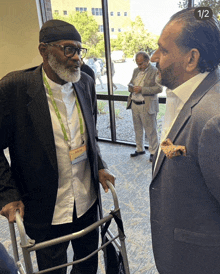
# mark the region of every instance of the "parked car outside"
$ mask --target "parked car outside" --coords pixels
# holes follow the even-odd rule
[[[120,50],[116,51],[114,51],[111,53],[111,57],[112,61],[116,63],[117,62],[125,62],[126,60],[126,58],[124,52]]]

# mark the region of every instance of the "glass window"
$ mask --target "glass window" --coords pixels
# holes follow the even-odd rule
[[[99,32],[104,32],[103,29],[103,25],[99,25]]]
[[[102,9],[100,8],[92,8],[92,15],[97,16],[102,16]]]
[[[126,141],[134,143],[135,141],[135,135],[132,116],[131,110],[127,110],[126,107],[127,103],[126,102],[122,102],[116,101],[114,107],[115,111],[116,127],[116,139],[119,141]],[[126,124],[126,128],[125,126]]]
[[[127,102],[123,102],[115,101],[114,108],[115,108],[116,128],[116,137],[117,141],[125,141],[133,143],[135,143],[135,134],[131,110],[126,109]],[[166,106],[165,104],[159,104],[159,111],[157,117],[157,127],[158,137],[160,140],[162,125],[163,123]],[[103,120],[99,122],[99,128],[100,128],[99,132],[105,128],[106,120],[105,124],[104,124]],[[149,145],[148,140],[149,139],[145,138],[145,145],[147,146]],[[100,122],[102,122],[103,123],[101,126]],[[104,114],[101,118],[103,119]],[[126,129],[125,127],[126,124]],[[103,136],[106,137],[108,136]]]
[[[99,0],[95,1],[68,1],[68,6],[64,7],[60,9],[59,3],[67,2],[67,0],[51,0],[52,10],[61,15],[68,21],[70,14],[74,11],[84,12],[89,10],[89,14],[96,22],[96,30],[95,37],[92,35],[90,40],[85,42],[84,47],[88,47],[88,51],[85,62],[88,65],[96,72],[93,56],[99,60],[101,68],[101,76],[97,73],[96,86],[96,91],[98,99],[98,107],[99,111],[97,120],[98,128],[97,126],[99,139],[106,139],[118,141],[135,143],[135,135],[131,110],[126,110],[126,101],[129,94],[128,89],[128,84],[132,77],[133,71],[137,66],[134,59],[135,53],[141,49],[146,49],[150,56],[157,47],[157,41],[162,29],[170,16],[179,9],[178,6],[179,0],[173,0],[176,4],[176,11],[168,14],[162,14],[160,18],[164,17],[164,23],[159,24],[158,21],[156,25],[152,19],[150,22],[146,15],[146,10],[149,5],[145,0],[142,5],[137,6],[135,1],[123,0],[123,7],[120,1],[106,1],[110,4],[108,7],[109,20],[110,52],[111,59],[113,66],[111,64],[112,86],[112,90],[110,90],[110,85],[108,85],[110,80],[109,76],[107,75],[106,50],[104,42],[104,28],[102,7],[103,1]],[[166,93],[159,94],[160,100],[160,110],[157,116],[158,134],[160,136],[162,122],[164,116]],[[134,24],[134,29],[140,29],[141,39],[137,41],[136,37],[132,35],[132,30]],[[166,5],[164,0],[156,0],[161,6],[165,10]],[[138,15],[146,27],[142,28],[139,23]],[[63,8],[68,12],[64,17],[64,12]],[[109,113],[114,110],[114,115]],[[126,35],[120,35],[125,32]],[[116,19],[119,15],[121,17]]]
[[[64,10],[63,13],[65,15],[67,15],[68,14],[66,10]]]
[[[54,13],[59,14],[59,10],[55,10]]]
[[[76,9],[75,7],[76,11],[83,12],[87,11],[87,8],[85,7],[76,7]]]
[[[98,100],[97,103],[98,112],[97,119],[97,126],[98,134],[99,138],[103,138],[110,139],[111,137],[111,132],[109,124],[110,118],[108,102],[107,100]]]

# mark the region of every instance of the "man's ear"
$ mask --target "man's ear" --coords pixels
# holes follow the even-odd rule
[[[199,51],[195,48],[194,48],[190,50],[187,55],[187,60],[186,71],[188,72],[192,72],[197,69],[197,68],[199,61],[200,55]]]
[[[43,44],[45,43],[40,43],[38,48],[40,53],[43,58],[44,59],[47,55],[47,45]]]

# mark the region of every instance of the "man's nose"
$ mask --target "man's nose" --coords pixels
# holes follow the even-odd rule
[[[77,50],[75,53],[71,58],[71,59],[79,61],[81,61],[81,56],[78,52]]]

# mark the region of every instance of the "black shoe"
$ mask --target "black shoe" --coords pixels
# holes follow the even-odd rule
[[[152,154],[150,154],[150,156],[149,161],[152,162],[153,160],[154,155]]]
[[[131,157],[135,157],[140,155],[145,154],[145,151],[137,152],[136,150],[135,153],[130,154]]]

